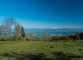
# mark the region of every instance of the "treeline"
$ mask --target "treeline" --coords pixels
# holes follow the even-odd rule
[[[15,40],[24,39],[25,35],[24,29],[22,25],[20,23],[16,22],[17,21],[13,18],[5,18],[0,25],[0,40],[4,41],[8,41],[11,40],[9,41]]]
[[[33,33],[34,32],[31,33],[26,36],[26,40],[29,41],[37,41],[35,40],[40,41],[55,41],[53,42],[58,41],[66,41],[73,40],[74,41],[79,40],[83,40],[83,33],[76,32],[76,34],[66,35],[53,35],[55,34],[51,35],[52,34],[49,35],[44,32],[44,33],[38,35]]]
[[[60,41],[71,40],[75,41],[78,40],[83,40],[83,33],[76,32],[76,34],[70,35],[56,35],[52,36],[51,40],[49,41],[59,41],[62,40]]]

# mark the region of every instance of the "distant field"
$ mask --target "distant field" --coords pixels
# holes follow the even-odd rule
[[[79,41],[76,41],[72,42],[74,41],[68,42],[51,42],[37,41],[0,41],[0,60],[66,60],[79,59],[83,59],[83,42]]]

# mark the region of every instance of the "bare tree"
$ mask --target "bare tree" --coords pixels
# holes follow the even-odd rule
[[[16,41],[18,38],[21,34],[21,25],[18,23],[16,23],[15,26],[15,31]]]
[[[9,37],[11,41],[12,31],[13,27],[16,22],[13,18],[7,18],[3,21],[3,26],[4,24],[5,28],[8,32],[7,32],[9,36]]]
[[[5,33],[7,31],[5,26],[1,24],[0,27],[0,34],[2,37]],[[6,37],[6,36],[5,35],[5,37]]]
[[[0,25],[0,40],[2,40],[2,37],[3,27],[4,26]]]
[[[4,26],[0,25],[0,35],[2,35],[3,27]]]

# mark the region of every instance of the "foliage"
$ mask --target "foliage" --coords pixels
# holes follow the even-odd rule
[[[72,38],[66,35],[64,36],[55,35],[53,36],[52,37],[50,41],[55,41],[66,40],[72,40]]]
[[[79,35],[81,40],[83,40],[83,33],[80,33]]]
[[[70,35],[53,35],[50,41],[55,41],[68,40],[83,40],[83,33],[76,32],[76,34]]]
[[[12,18],[6,18],[0,26],[0,40],[3,41],[7,41],[11,40],[16,41],[14,40],[18,41],[16,40],[22,40],[33,41],[31,40],[36,41],[61,41],[74,40],[74,41],[77,40],[83,40],[83,33],[76,32],[76,34],[70,35],[51,35],[50,33],[50,35],[45,32],[41,34],[34,34],[34,32],[32,32],[27,36],[24,35],[26,34],[23,26],[22,26],[18,23]],[[12,32],[13,30],[14,27],[14,32]],[[16,34],[13,34],[14,33]]]
[[[42,35],[42,37],[44,41],[48,41],[49,40],[48,35],[45,31]]]
[[[24,28],[22,25],[21,32],[21,36],[24,37],[25,37],[25,33]]]

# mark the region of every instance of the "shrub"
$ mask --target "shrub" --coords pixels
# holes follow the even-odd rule
[[[50,41],[56,41],[67,40],[73,40],[70,36],[64,35],[66,36],[59,36],[55,35],[54,37],[53,35]]]
[[[26,41],[31,41],[33,39],[29,38],[26,38]]]

